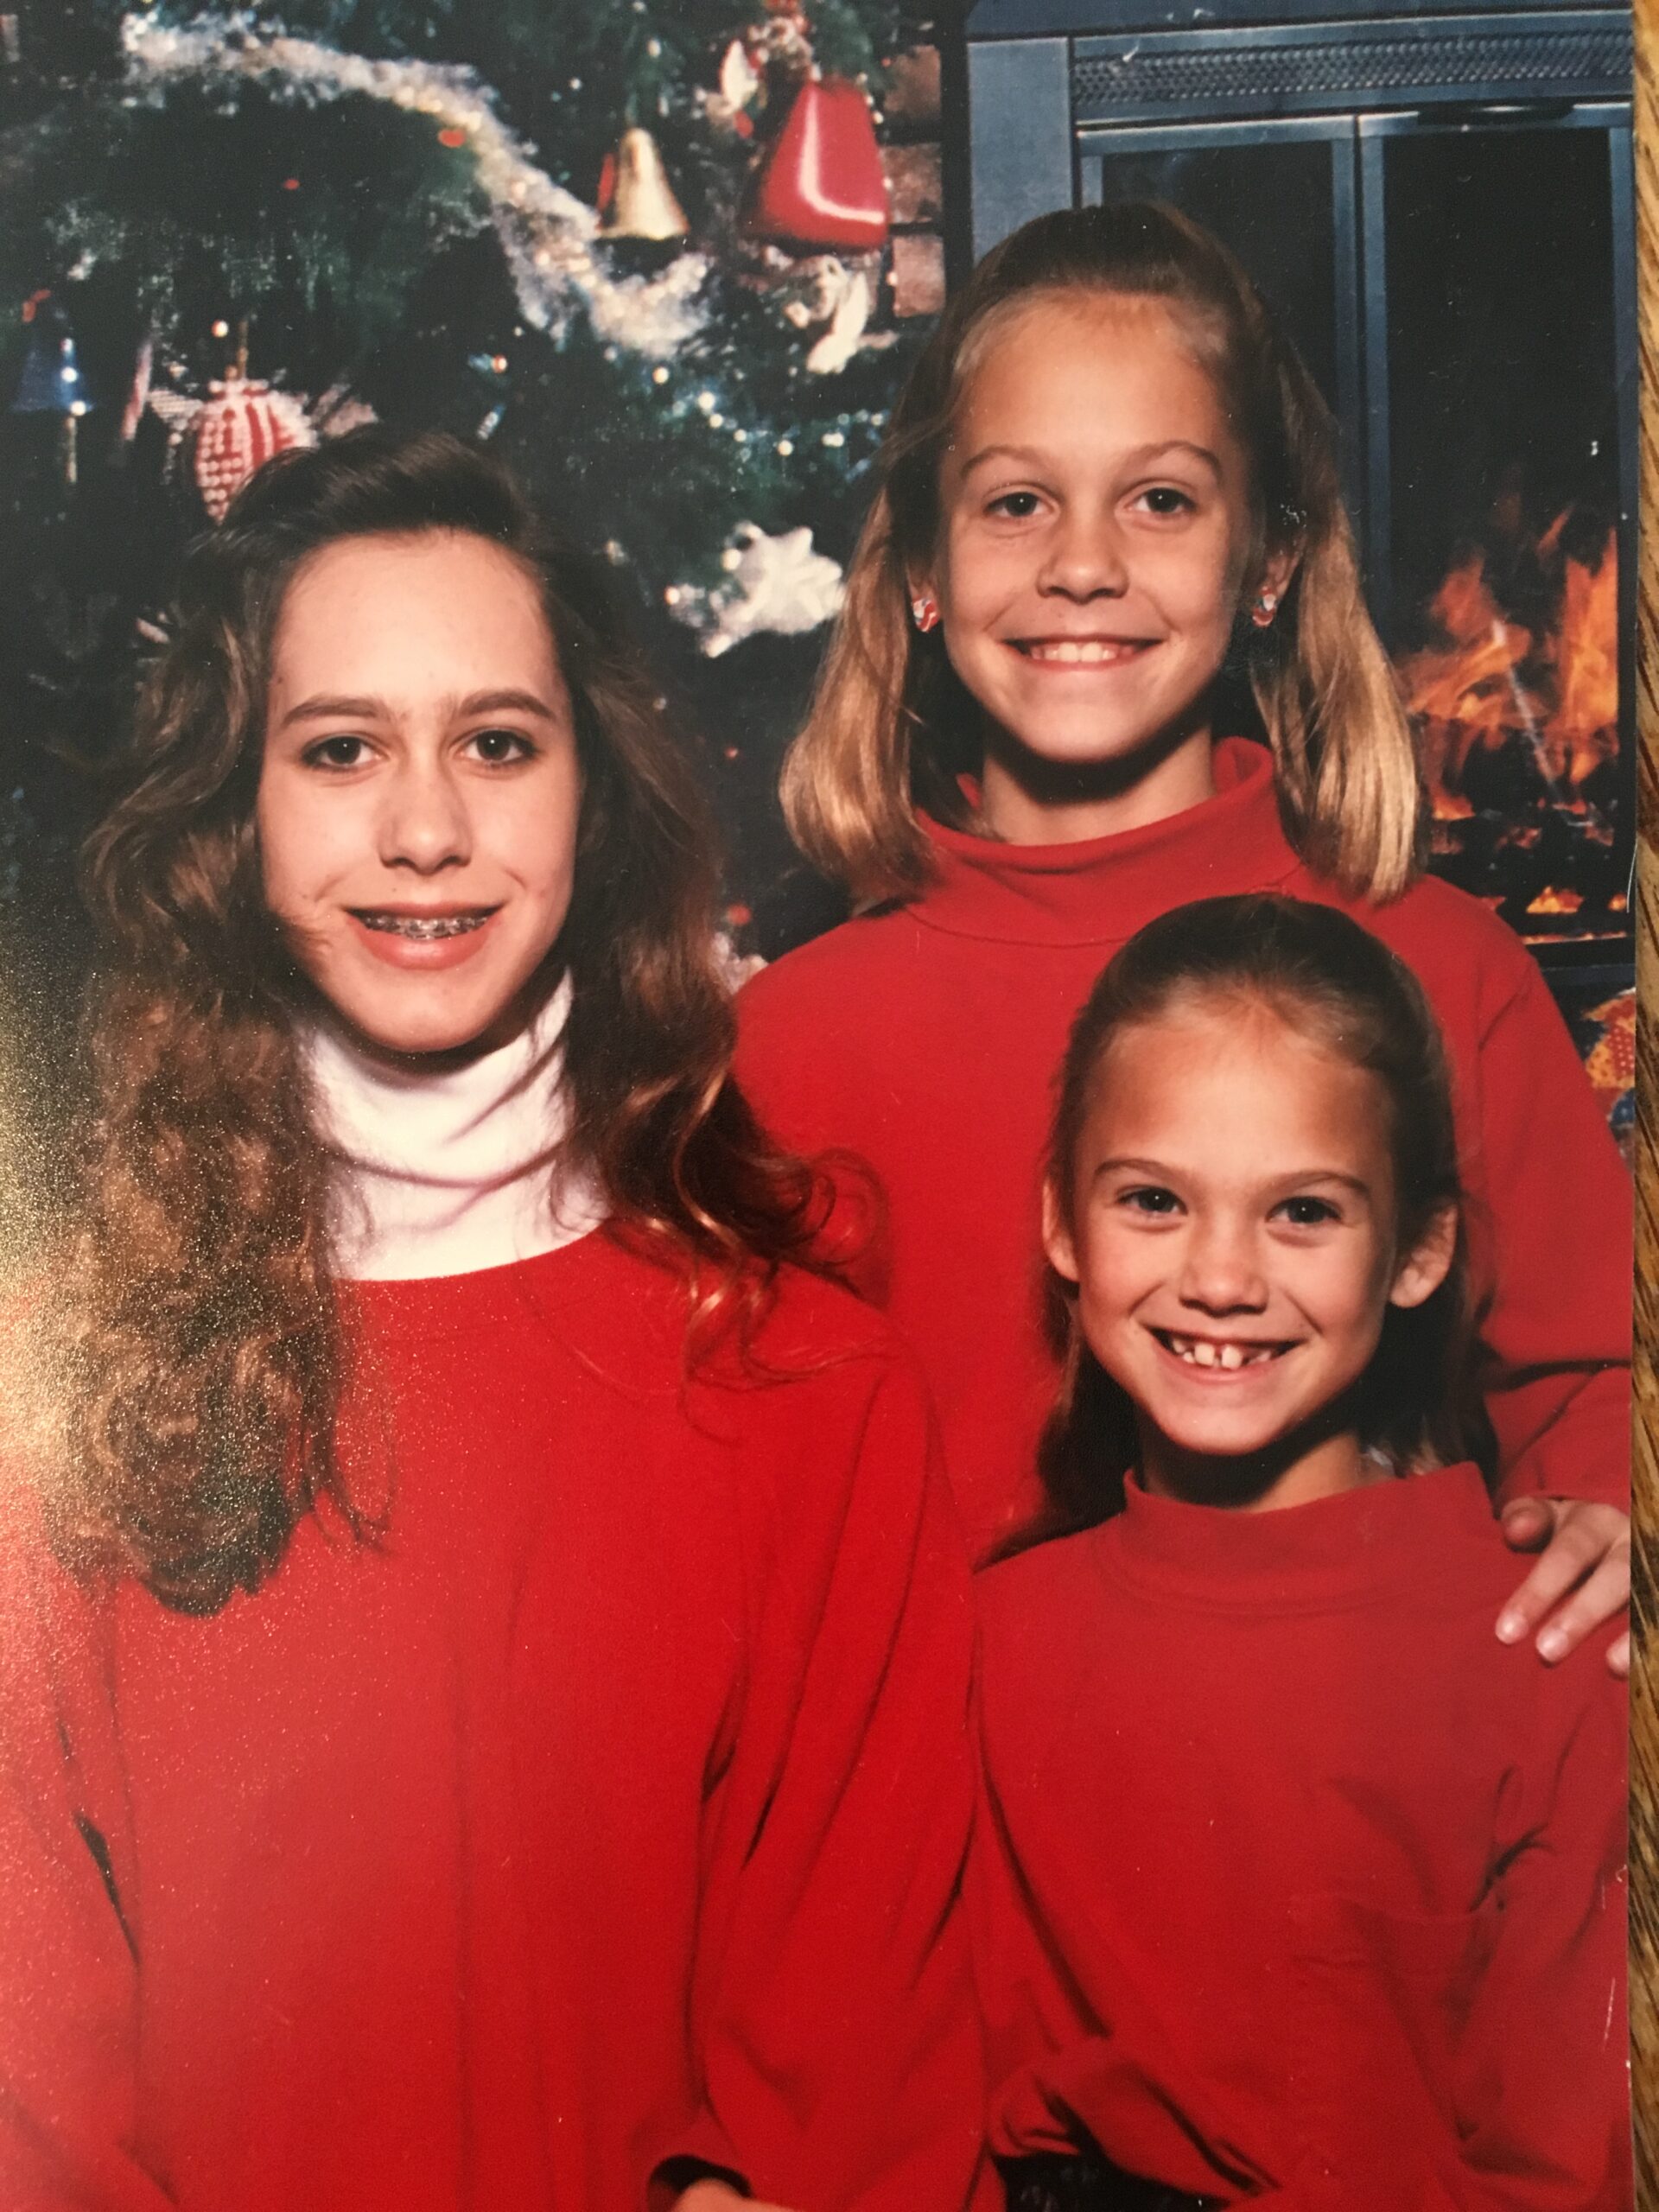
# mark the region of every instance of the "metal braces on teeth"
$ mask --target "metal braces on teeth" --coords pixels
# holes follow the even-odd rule
[[[429,918],[398,916],[369,912],[359,914],[365,926],[385,933],[403,935],[416,941],[435,941],[467,933],[480,928],[489,917],[488,913]]]

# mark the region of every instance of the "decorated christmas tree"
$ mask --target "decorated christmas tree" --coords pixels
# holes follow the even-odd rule
[[[228,14],[61,0],[0,21],[0,429],[6,447],[0,622],[0,895],[27,918],[56,913],[66,896],[68,849],[96,801],[94,769],[119,731],[137,659],[156,635],[176,557],[267,453],[373,418],[489,439],[574,534],[605,552],[636,589],[650,650],[708,745],[710,778],[733,843],[732,910],[739,919],[785,862],[771,790],[838,593],[890,397],[927,321],[895,313],[892,212],[895,113],[928,114],[929,20],[883,0],[299,0]],[[925,182],[903,214],[929,216]]]

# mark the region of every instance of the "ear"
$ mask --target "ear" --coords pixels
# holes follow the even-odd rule
[[[1389,1294],[1389,1303],[1404,1309],[1422,1306],[1446,1281],[1455,1251],[1459,1214],[1456,1206],[1449,1204],[1434,1213],[1414,1247],[1399,1265]]]
[[[1271,594],[1275,601],[1281,601],[1300,563],[1302,546],[1299,540],[1286,546],[1269,550],[1264,560],[1256,589]]]
[[[938,594],[930,580],[906,575],[906,585],[910,624],[916,633],[925,635],[938,629],[942,619],[942,610]]]
[[[1062,1278],[1076,1285],[1080,1274],[1072,1238],[1052,1182],[1045,1178],[1042,1193],[1042,1237],[1045,1252],[1051,1265]]]

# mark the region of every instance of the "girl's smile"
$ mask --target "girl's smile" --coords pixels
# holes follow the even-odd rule
[[[1225,1380],[1278,1358],[1294,1349],[1296,1341],[1195,1336],[1185,1332],[1156,1329],[1152,1332],[1169,1355],[1217,1380]]]
[[[1065,671],[1123,665],[1155,646],[1157,639],[1090,636],[1010,640],[1014,649],[1038,667]]]
[[[474,957],[486,945],[487,931],[502,909],[499,906],[468,909],[429,908],[353,910],[351,918],[365,932],[365,950],[390,966],[427,971],[453,968]]]
[[[453,1051],[497,1042],[531,1009],[527,998],[561,931],[571,899],[581,789],[572,711],[537,587],[516,562],[481,537],[439,531],[416,537],[345,538],[311,556],[288,589],[277,628],[257,804],[257,825],[266,899],[312,984],[361,1038],[398,1054]]]
[[[1159,301],[1101,293],[1068,298],[1039,294],[999,327],[968,379],[942,476],[940,537],[932,575],[918,580],[940,605],[946,653],[986,720],[983,813],[997,833],[1028,842],[1101,834],[1185,809],[1211,795],[1209,693],[1230,646],[1252,542],[1249,470],[1214,385],[1173,314]],[[1054,769],[1107,770],[1112,798],[1075,821],[1034,809],[1031,800]]]
[[[1092,1353],[1135,1405],[1146,1487],[1202,1497],[1215,1489],[1218,1463],[1263,1462],[1271,1475],[1271,1503],[1284,1505],[1354,1484],[1363,1472],[1346,1400],[1375,1353],[1389,1304],[1420,1304],[1441,1280],[1446,1252],[1398,1253],[1387,1094],[1370,1071],[1335,1056],[1266,1005],[1193,1001],[1118,1034],[1108,1047],[1070,1171],[1075,1198],[1069,1227],[1051,1205],[1046,1241],[1052,1264],[1077,1287],[1079,1323]]]

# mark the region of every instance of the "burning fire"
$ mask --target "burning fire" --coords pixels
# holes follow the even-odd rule
[[[1430,603],[1429,614],[1445,642],[1403,657],[1398,669],[1408,709],[1418,723],[1435,817],[1449,822],[1475,811],[1463,788],[1471,756],[1519,744],[1529,753],[1546,795],[1554,805],[1583,811],[1583,785],[1598,766],[1616,757],[1618,746],[1617,548],[1611,531],[1593,568],[1560,549],[1567,513],[1561,514],[1537,543],[1536,556],[1560,579],[1555,607],[1538,634],[1509,618],[1488,584],[1485,554],[1474,550],[1450,571]]]
[[[1530,915],[1572,914],[1579,912],[1583,904],[1582,894],[1569,887],[1562,888],[1548,887],[1529,902],[1526,911]]]
[[[1593,572],[1570,557],[1566,561],[1560,626],[1552,643],[1557,703],[1553,731],[1564,755],[1565,780],[1574,786],[1616,749],[1618,707],[1617,625],[1618,586],[1616,548],[1611,534],[1600,563]]]

